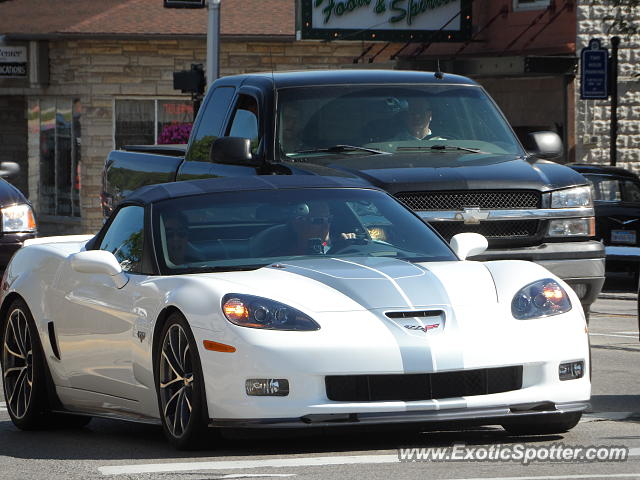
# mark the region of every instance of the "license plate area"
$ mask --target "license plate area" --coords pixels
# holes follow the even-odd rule
[[[635,245],[637,237],[635,230],[611,230],[611,243],[618,243]]]

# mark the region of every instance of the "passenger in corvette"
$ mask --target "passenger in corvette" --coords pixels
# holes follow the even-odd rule
[[[166,250],[170,261],[176,265],[181,265],[201,261],[203,261],[202,255],[188,240],[188,223],[186,217],[181,213],[177,212],[164,217],[164,230],[167,248]]]

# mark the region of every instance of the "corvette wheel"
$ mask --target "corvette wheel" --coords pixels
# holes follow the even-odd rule
[[[575,427],[579,422],[583,412],[573,412],[554,415],[536,415],[529,417],[525,420],[513,423],[501,425],[506,431],[514,435],[543,435],[564,433]]]
[[[2,362],[4,394],[8,412],[14,424],[20,429],[31,430],[46,427],[46,397],[44,361],[35,325],[27,305],[21,300],[16,300],[11,305],[3,324],[3,335]]]
[[[159,401],[160,413],[164,432],[171,444],[180,449],[189,449],[196,448],[206,430],[208,418],[204,390],[204,385],[199,358],[194,338],[184,317],[177,313],[173,313],[169,318],[162,331],[160,347],[156,356],[156,382]]]

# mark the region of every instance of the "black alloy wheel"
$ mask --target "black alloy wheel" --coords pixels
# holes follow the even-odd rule
[[[20,429],[31,430],[45,427],[46,397],[44,361],[38,338],[37,331],[30,312],[24,301],[17,299],[11,305],[3,322],[2,341],[3,345],[2,352],[3,387],[8,412],[14,424]]]
[[[201,365],[194,338],[184,317],[175,311],[168,319],[162,331],[160,344],[156,354],[156,384],[161,418],[164,432],[170,443],[178,449],[192,449],[204,446],[197,443],[202,440],[207,428],[208,418]]]

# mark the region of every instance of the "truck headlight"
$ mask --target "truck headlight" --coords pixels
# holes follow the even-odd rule
[[[34,232],[36,229],[36,224],[33,212],[30,206],[26,204],[21,204],[3,208],[0,210],[2,217],[2,232]]]
[[[551,193],[551,208],[561,208],[584,207],[593,207],[593,204],[590,186],[584,186],[582,187],[578,187],[555,191]]]
[[[588,236],[595,236],[595,217],[590,217],[588,218],[574,218],[549,220],[548,237],[565,237]]]
[[[565,313],[572,309],[571,303],[565,290],[553,279],[543,279],[530,284],[521,289],[513,298],[511,306],[512,314],[516,319],[523,320],[532,319]]]
[[[319,330],[320,326],[306,314],[290,306],[266,298],[243,294],[226,294],[222,300],[222,310],[227,320],[236,325],[245,327],[276,330],[310,331]]]

